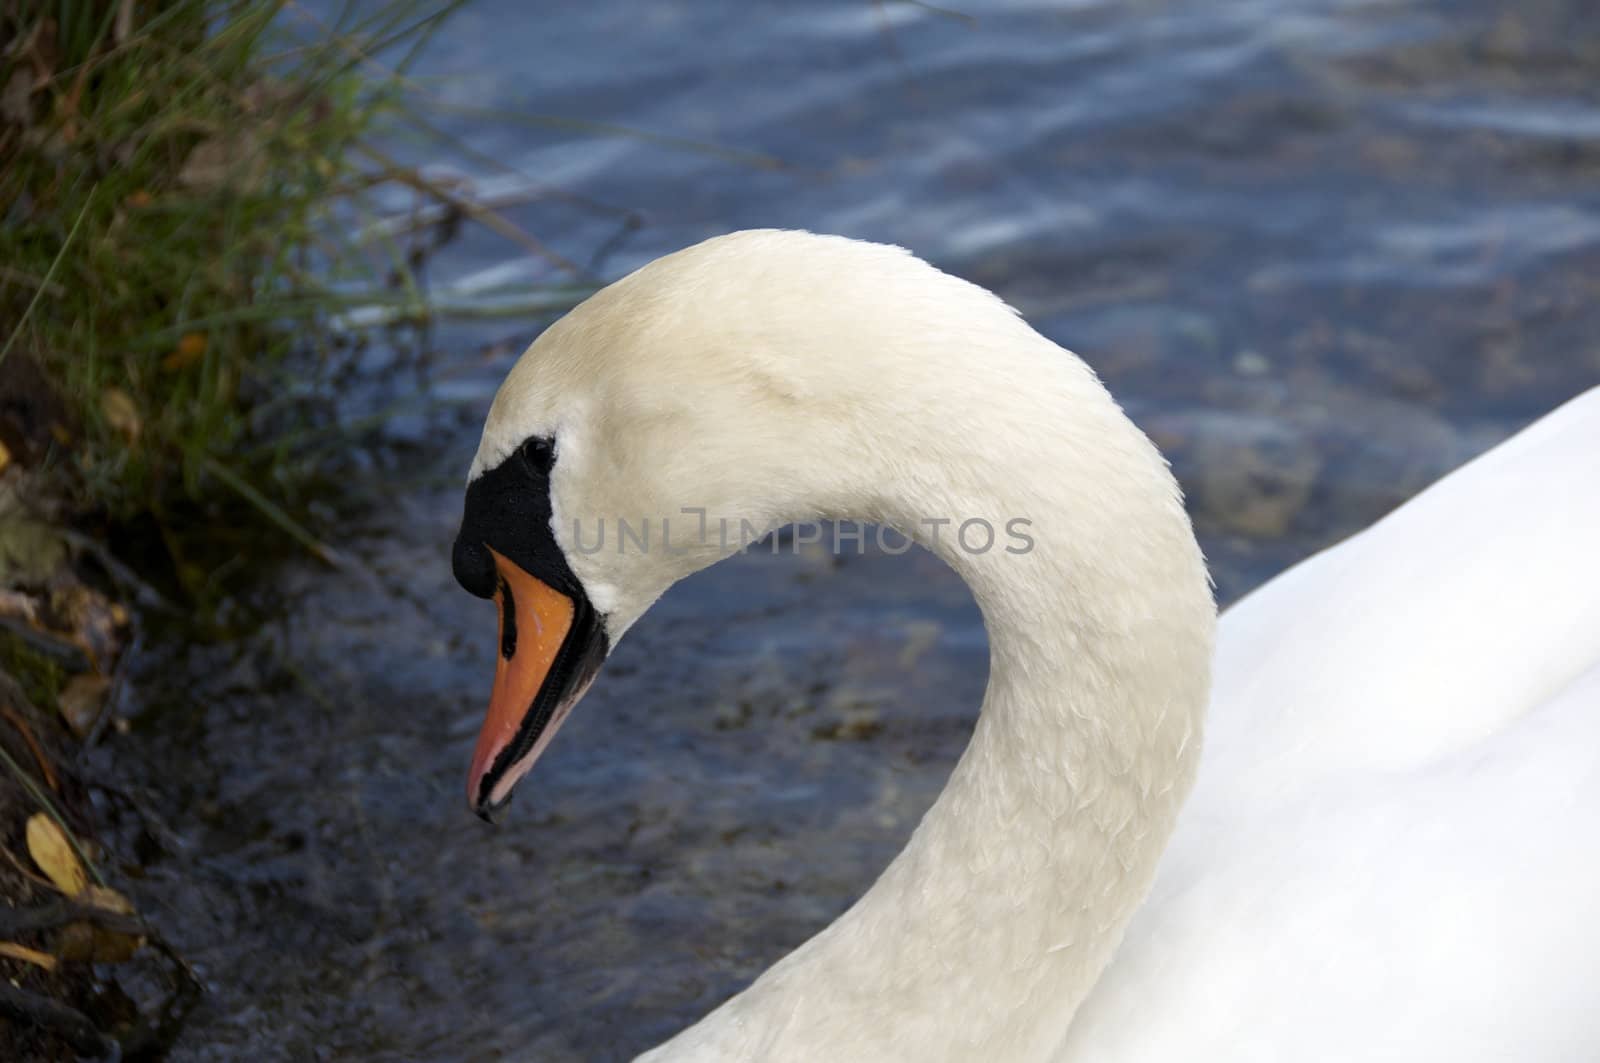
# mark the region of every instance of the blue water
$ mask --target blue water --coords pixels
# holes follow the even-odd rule
[[[967,4],[955,15],[908,3],[542,3],[478,0],[448,23],[416,75],[431,119],[457,140],[402,139],[394,150],[438,172],[456,172],[585,277],[611,277],[662,252],[741,226],[795,226],[899,243],[1004,295],[1044,332],[1084,355],[1175,462],[1225,601],[1371,519],[1600,376],[1600,26],[1586,1],[1241,0]],[[113,754],[171,831],[145,871],[142,901],[213,987],[178,1048],[181,1059],[625,1059],[695,1018],[844,909],[903,841],[965,742],[985,678],[984,633],[964,589],[927,555],[836,559],[812,553],[744,556],[679,586],[628,637],[497,830],[466,813],[461,782],[492,669],[492,611],[454,588],[446,564],[464,470],[492,387],[540,321],[528,318],[444,322],[433,336],[443,370],[429,410],[394,427],[409,458],[375,463],[394,499],[335,544],[358,560],[342,574],[293,565],[274,576],[288,612],[240,642],[149,654],[143,711]],[[429,265],[436,289],[482,307],[575,274],[471,225]]]

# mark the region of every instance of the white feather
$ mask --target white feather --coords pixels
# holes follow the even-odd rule
[[[894,249],[801,233],[749,232],[714,240],[649,265],[583,304],[534,343],[497,395],[472,474],[491,468],[530,434],[556,435],[552,523],[571,564],[619,637],[672,581],[730,552],[715,541],[679,554],[573,550],[573,522],[679,520],[685,508],[752,523],[846,516],[919,531],[923,518],[1031,519],[1032,552],[972,554],[921,535],[971,586],[991,634],[991,682],[970,748],[904,851],[850,911],[700,1023],[644,1057],[650,1061],[829,1061],[1558,1060],[1600,1059],[1600,1023],[1590,983],[1600,949],[1600,860],[1589,840],[1600,802],[1600,390],[1445,480],[1366,533],[1293,569],[1234,608],[1221,623],[1206,750],[1198,740],[1209,694],[1214,616],[1204,567],[1167,466],[1080,360],[1038,335],[993,296]]]

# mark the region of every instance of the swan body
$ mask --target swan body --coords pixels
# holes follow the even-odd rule
[[[1112,964],[1075,1019],[1058,1060],[1600,1060],[1600,851],[1593,826],[1600,811],[1600,390],[1596,388],[1439,482],[1372,527],[1277,577],[1231,608],[1221,619],[1206,751],[1195,790],[1166,853],[1155,885]]]
[[[737,547],[705,527],[833,518],[892,524],[936,551],[970,585],[991,637],[991,678],[971,744],[905,849],[851,910],[705,1019],[641,1058],[649,1063],[820,1060],[1579,1059],[1600,1053],[1586,978],[1600,944],[1600,867],[1582,827],[1600,808],[1600,513],[1600,391],[1585,398],[1440,484],[1359,537],[1296,568],[1233,608],[1217,633],[1210,586],[1176,486],[1162,459],[1080,359],[1035,333],[995,297],[892,248],[800,233],[760,231],[722,237],[657,261],[599,293],[544,333],[512,370],[494,401],[473,466],[455,564],[462,585],[501,604],[503,658],[468,792],[484,815],[500,805],[582,694],[607,650],[671,583]],[[618,519],[676,532],[672,547],[586,549],[595,528]],[[943,529],[978,519],[997,529],[1025,518],[1033,548],[973,550]]]

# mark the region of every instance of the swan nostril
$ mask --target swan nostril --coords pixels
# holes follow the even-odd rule
[[[452,552],[452,568],[456,580],[463,589],[475,596],[486,599],[492,598],[498,585],[498,576],[491,554],[485,544],[457,537]]]

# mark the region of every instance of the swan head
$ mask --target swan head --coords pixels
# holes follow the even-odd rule
[[[469,801],[482,816],[502,805],[586,689],[616,641],[672,583],[793,520],[845,518],[905,527],[921,511],[961,519],[951,508],[985,498],[996,467],[972,462],[975,437],[999,460],[1028,457],[1032,437],[1061,421],[1061,387],[1075,388],[1113,408],[1084,364],[1035,333],[995,296],[892,247],[796,232],[754,231],[723,236],[655,261],[598,293],[542,333],[511,370],[492,403],[471,472],[452,564],[461,586],[500,605],[500,652],[490,705],[469,772]]]

